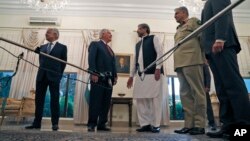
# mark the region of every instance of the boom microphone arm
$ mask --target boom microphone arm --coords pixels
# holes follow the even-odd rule
[[[79,69],[85,72],[95,75],[99,77],[105,77],[105,74],[97,72],[92,71],[90,70],[86,70],[80,67],[73,64],[60,59],[50,55],[43,52],[41,52],[38,50],[34,50],[23,45],[16,42],[14,42],[10,40],[0,37],[0,40],[4,41],[11,44],[15,45],[28,50],[39,54],[47,57],[57,61],[71,66]]]

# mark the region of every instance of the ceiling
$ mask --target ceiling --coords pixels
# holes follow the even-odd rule
[[[179,6],[182,6],[178,1],[180,0],[70,0],[70,4],[66,8],[61,11],[51,14],[38,12],[24,4],[19,3],[20,0],[0,0],[0,14],[22,15],[41,16],[52,16],[50,15],[57,16],[87,16],[116,17],[139,18],[165,19],[173,19],[174,9]],[[233,10],[235,18],[235,21],[241,22],[245,22],[250,23],[250,0],[245,0],[244,2]],[[237,0],[232,0],[230,1],[234,2]],[[198,13],[194,15],[199,15]]]

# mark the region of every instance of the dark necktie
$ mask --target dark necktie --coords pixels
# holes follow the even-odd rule
[[[113,56],[113,53],[110,47],[106,44],[106,47],[111,56]]]
[[[52,45],[54,43],[49,43],[47,47],[47,54],[50,54]]]

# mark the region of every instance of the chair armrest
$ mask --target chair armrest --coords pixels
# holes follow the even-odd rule
[[[20,105],[22,101],[22,100],[11,98],[7,98],[7,103],[5,104],[10,105]]]
[[[34,98],[30,97],[23,97],[23,100],[36,100]]]
[[[23,97],[22,102],[22,107],[21,105],[22,113],[34,113],[35,111],[35,99],[30,97]]]

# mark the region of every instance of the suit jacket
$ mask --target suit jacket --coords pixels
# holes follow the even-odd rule
[[[41,69],[38,70],[37,79],[37,81],[42,81],[44,76],[45,76],[49,79],[48,80],[56,82],[60,82],[63,73],[66,66],[66,64],[62,63],[47,57],[42,55],[39,55],[39,59],[40,67],[43,68],[44,68],[57,72],[57,73],[51,72]],[[64,45],[57,42],[52,49],[49,55],[50,55],[63,60],[66,61],[67,61],[67,47]],[[40,52],[42,52],[46,53],[47,51],[48,44],[47,44],[40,46]],[[58,72],[60,74],[57,74]]]
[[[114,78],[117,77],[116,63],[115,59],[115,55],[113,51],[112,50],[113,55],[111,55],[106,46],[104,42],[100,40],[101,41],[95,41],[91,42],[90,46],[89,47],[89,57],[88,55],[89,70],[99,72],[101,73],[110,72],[112,73],[112,81],[114,81]]]
[[[203,50],[201,49],[199,37],[195,37],[186,42],[177,48],[175,52],[174,53],[174,68],[175,70],[178,68],[182,67],[195,65],[204,64],[205,58]],[[190,18],[186,23],[177,27],[177,31],[175,35],[175,43],[177,43],[183,39],[199,27],[200,21],[196,18]]]
[[[225,41],[225,45],[224,46],[225,48],[229,47],[233,47],[236,51],[238,53],[241,49],[237,36],[237,35],[233,21],[232,13],[231,11],[220,18],[214,23],[212,25],[202,32],[202,44],[205,49],[205,53],[207,54],[211,53],[212,49],[212,47],[216,39],[220,39]],[[202,23],[204,23],[210,19],[212,17],[222,10],[227,6],[231,4],[231,0],[208,0],[205,4],[202,13]]]

